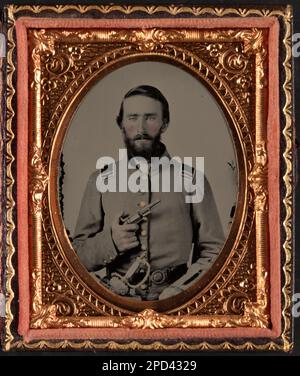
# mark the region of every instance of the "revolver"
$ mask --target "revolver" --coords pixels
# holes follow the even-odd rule
[[[137,224],[141,222],[151,213],[151,209],[161,201],[159,200],[157,200],[149,204],[143,208],[139,209],[136,214],[134,214],[131,216],[121,216],[120,219],[120,223],[123,224]]]
[[[110,286],[113,290],[119,294],[124,295],[133,292],[147,280],[150,274],[150,265],[147,259],[147,253],[143,251],[143,254],[137,257],[133,263],[129,268],[125,275],[122,275],[116,272],[111,273]],[[157,200],[140,209],[134,214],[126,216],[120,216],[120,224],[137,224],[141,222],[151,213],[151,209],[161,201]],[[145,273],[139,281],[134,282],[134,278],[141,268],[145,269],[147,271]]]

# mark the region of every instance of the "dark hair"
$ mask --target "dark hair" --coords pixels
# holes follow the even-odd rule
[[[117,123],[120,128],[123,118],[124,107],[123,104],[125,99],[134,96],[140,95],[148,97],[154,99],[158,101],[162,104],[162,111],[163,121],[167,124],[168,124],[170,119],[169,110],[169,106],[168,102],[162,93],[156,88],[152,86],[146,85],[140,85],[140,86],[133,88],[126,93],[122,101],[119,113],[116,119]]]

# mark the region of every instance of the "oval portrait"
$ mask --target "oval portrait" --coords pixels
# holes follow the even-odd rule
[[[68,127],[61,152],[59,186],[59,198],[62,216],[72,248],[86,271],[108,296],[128,299],[132,302],[161,302],[178,297],[195,295],[219,271],[228,252],[225,246],[229,241],[238,195],[238,169],[234,130],[220,102],[209,88],[195,76],[177,66],[157,61],[141,61],[119,67],[98,80],[83,97]]]

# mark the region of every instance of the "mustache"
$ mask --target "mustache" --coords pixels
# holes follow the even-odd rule
[[[145,134],[137,134],[133,139],[134,141],[139,140],[153,140],[153,137],[149,136],[151,135]]]

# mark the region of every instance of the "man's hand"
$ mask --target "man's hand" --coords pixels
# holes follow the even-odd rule
[[[137,224],[120,224],[120,217],[126,215],[126,213],[122,212],[113,219],[111,230],[112,230],[112,237],[113,241],[119,252],[124,252],[128,250],[132,249],[138,246],[139,242],[136,235],[136,231],[140,228]]]

